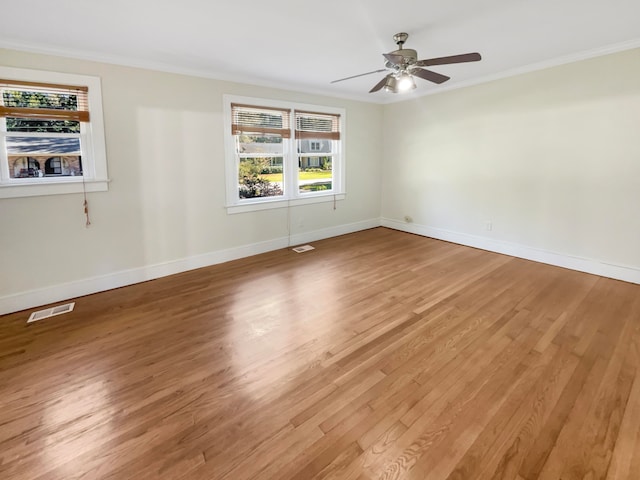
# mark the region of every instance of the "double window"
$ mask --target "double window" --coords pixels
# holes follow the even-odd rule
[[[344,111],[340,109],[249,99],[243,99],[226,97],[227,109],[226,143],[227,153],[227,203],[229,207],[248,206],[267,208],[278,206],[278,202],[307,201],[323,201],[322,197],[344,194],[344,162],[342,153],[344,140]]]
[[[23,196],[80,191],[83,182],[90,182],[89,191],[105,190],[107,181],[99,79],[81,76],[0,67],[0,197]],[[69,80],[73,83],[54,83],[55,80]]]

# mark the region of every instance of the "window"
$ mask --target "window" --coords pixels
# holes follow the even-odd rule
[[[225,104],[227,123],[225,128],[226,148],[227,207],[230,213],[283,206],[298,203],[313,203],[321,201],[333,201],[334,196],[344,198],[343,177],[344,110],[339,109],[237,97],[225,96]]]
[[[337,147],[340,139],[340,115],[303,111],[295,111],[296,124],[295,131],[297,142],[299,177],[298,187],[301,194],[312,192],[333,191],[333,175],[332,168],[337,151]]]
[[[265,108],[247,105],[232,104],[232,133],[234,141],[234,150],[237,161],[237,184],[238,200],[246,199],[284,196],[284,174],[285,140],[290,138],[290,116],[287,110],[281,109]]]
[[[100,83],[99,79],[92,77],[0,67],[0,198],[11,197],[80,192],[84,188],[88,191],[107,190],[107,178],[103,128]]]

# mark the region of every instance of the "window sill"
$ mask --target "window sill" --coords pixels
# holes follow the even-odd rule
[[[227,205],[226,208],[228,214],[236,214],[262,210],[282,208],[286,208],[290,206],[297,206],[311,204],[333,202],[334,200],[339,201],[346,199],[346,195],[343,193],[341,194],[333,194],[317,195],[306,198],[301,198],[282,200],[255,201],[254,203],[248,203],[236,205]]]
[[[84,189],[82,180],[74,179],[70,181],[59,181],[55,182],[43,183],[33,181],[30,183],[8,183],[0,184],[0,199],[5,198],[13,198],[64,194],[81,193],[85,190],[91,192],[107,191],[109,180],[86,180],[84,183]]]

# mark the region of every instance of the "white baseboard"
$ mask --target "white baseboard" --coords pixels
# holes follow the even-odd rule
[[[489,238],[420,225],[386,218],[381,218],[381,225],[393,229],[468,246],[561,267],[633,283],[640,284],[640,269],[626,266],[611,264],[596,260],[566,255],[522,245],[496,240]]]
[[[384,218],[378,218],[317,230],[274,239],[157,264],[112,273],[0,297],[0,315],[5,314],[125,286],[166,276],[292,246],[381,226],[503,254],[638,284],[640,284],[640,268],[609,264],[600,261],[565,255],[525,246],[478,236]]]
[[[379,218],[369,220],[322,229],[299,234],[295,234],[291,236],[290,245],[294,246],[319,240],[334,237],[381,226]]]
[[[270,240],[212,252],[171,261],[117,272],[9,295],[0,297],[0,315],[36,307],[43,305],[138,283],[182,272],[288,247],[290,242],[292,246],[350,233],[380,226],[379,218],[369,220],[292,235],[289,242],[289,237],[282,237]]]

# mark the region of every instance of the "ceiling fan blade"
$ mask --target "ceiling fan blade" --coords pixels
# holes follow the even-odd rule
[[[331,84],[351,79],[376,73],[378,73],[386,71],[386,69],[379,69],[374,71],[373,71],[348,77],[336,80],[330,82]]]
[[[394,65],[402,65],[404,62],[404,58],[402,55],[389,53],[389,54],[385,53],[386,54],[383,54],[384,58],[389,62]]]
[[[390,74],[386,76],[372,88],[369,92],[369,93],[373,93],[378,91],[382,89],[386,83],[388,78],[392,76],[392,74]]]
[[[410,70],[411,74],[432,82],[438,84],[443,83],[450,79],[450,77],[428,70],[420,68],[414,68]]]
[[[473,62],[481,60],[481,55],[478,53],[470,53],[464,54],[451,56],[420,60],[415,63],[415,65],[420,67],[427,66],[441,65],[459,63]]]

